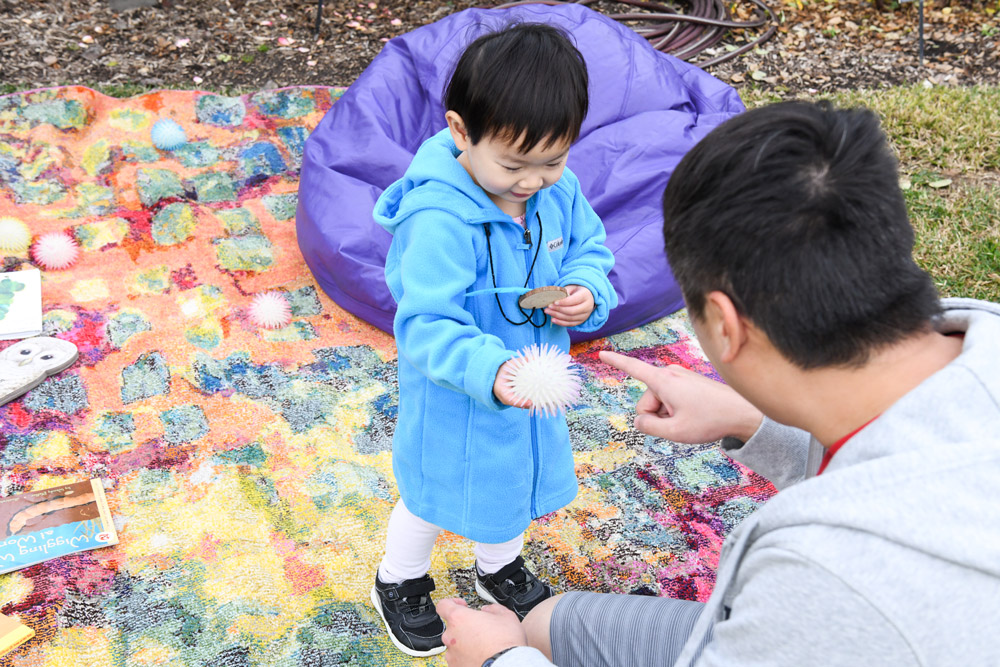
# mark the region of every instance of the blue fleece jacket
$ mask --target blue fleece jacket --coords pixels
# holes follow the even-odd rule
[[[393,235],[385,266],[387,284],[398,305],[393,325],[399,356],[399,410],[393,445],[393,469],[403,502],[410,511],[429,522],[478,542],[497,543],[510,540],[525,530],[532,519],[567,505],[578,490],[566,421],[561,417],[530,417],[526,410],[503,406],[491,392],[499,366],[528,345],[545,343],[569,351],[568,329],[547,322],[543,327],[510,324],[499,312],[497,296],[507,317],[516,322],[525,319],[517,307],[517,292],[493,292],[490,258],[497,288],[579,284],[591,290],[596,309],[578,329],[589,332],[602,326],[618,299],[607,277],[615,259],[604,245],[604,225],[582,195],[578,180],[567,168],[558,183],[533,195],[526,204],[527,231],[493,203],[456,159],[459,152],[446,128],[421,145],[405,175],[382,193],[375,205],[374,219]],[[542,322],[542,311],[536,311],[533,321]]]

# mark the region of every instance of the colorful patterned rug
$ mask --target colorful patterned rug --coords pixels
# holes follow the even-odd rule
[[[298,170],[305,138],[342,91],[323,87],[271,90],[239,98],[170,90],[119,101],[78,86],[0,96],[0,215],[22,219],[34,233],[68,231],[82,247],[82,257],[70,270],[42,272],[46,332],[77,344],[80,361],[0,409],[0,494],[7,495],[93,477],[104,478],[121,543],[0,575],[0,610],[33,627],[38,635],[0,663],[36,667],[174,665],[203,667],[445,664],[442,658],[413,661],[392,648],[368,599],[390,509],[396,498],[389,454],[397,401],[393,339],[340,309],[319,291],[296,248],[294,220]],[[645,437],[630,429],[632,409],[643,388],[597,360],[598,349],[617,349],[658,364],[679,363],[711,375],[681,313],[627,333],[573,347],[587,379],[581,404],[568,415],[581,485],[577,501],[531,526],[526,549],[529,562],[559,590],[581,589],[644,593],[705,601],[711,590],[722,538],[774,492],[766,481],[729,461],[712,446],[683,446]],[[432,566],[439,597],[459,595],[474,602],[471,544],[447,533],[439,539]],[[292,303],[293,322],[279,330],[259,330],[247,317],[252,296],[268,290],[282,290]],[[156,150],[149,129],[160,118],[172,118],[186,128],[188,144],[172,152]],[[5,272],[29,263],[24,253],[2,258]]]

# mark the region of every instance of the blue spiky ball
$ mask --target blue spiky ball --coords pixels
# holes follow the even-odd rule
[[[165,150],[174,150],[184,145],[187,140],[185,131],[178,123],[170,119],[161,119],[154,124],[151,131],[151,138],[153,143],[158,149]]]

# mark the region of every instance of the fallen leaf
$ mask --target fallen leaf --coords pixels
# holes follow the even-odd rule
[[[952,179],[942,179],[934,181],[928,183],[929,187],[937,189],[948,187],[952,184]]]
[[[761,70],[754,70],[751,74],[751,78],[756,81],[760,81],[765,79],[767,77],[766,73]]]

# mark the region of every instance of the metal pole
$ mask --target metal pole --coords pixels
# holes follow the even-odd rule
[[[924,0],[919,0],[919,32],[918,30],[919,38],[919,63],[922,68],[924,64]]]
[[[323,0],[318,0],[318,4],[315,22],[315,35],[318,36],[320,32],[321,21],[323,5]]]

